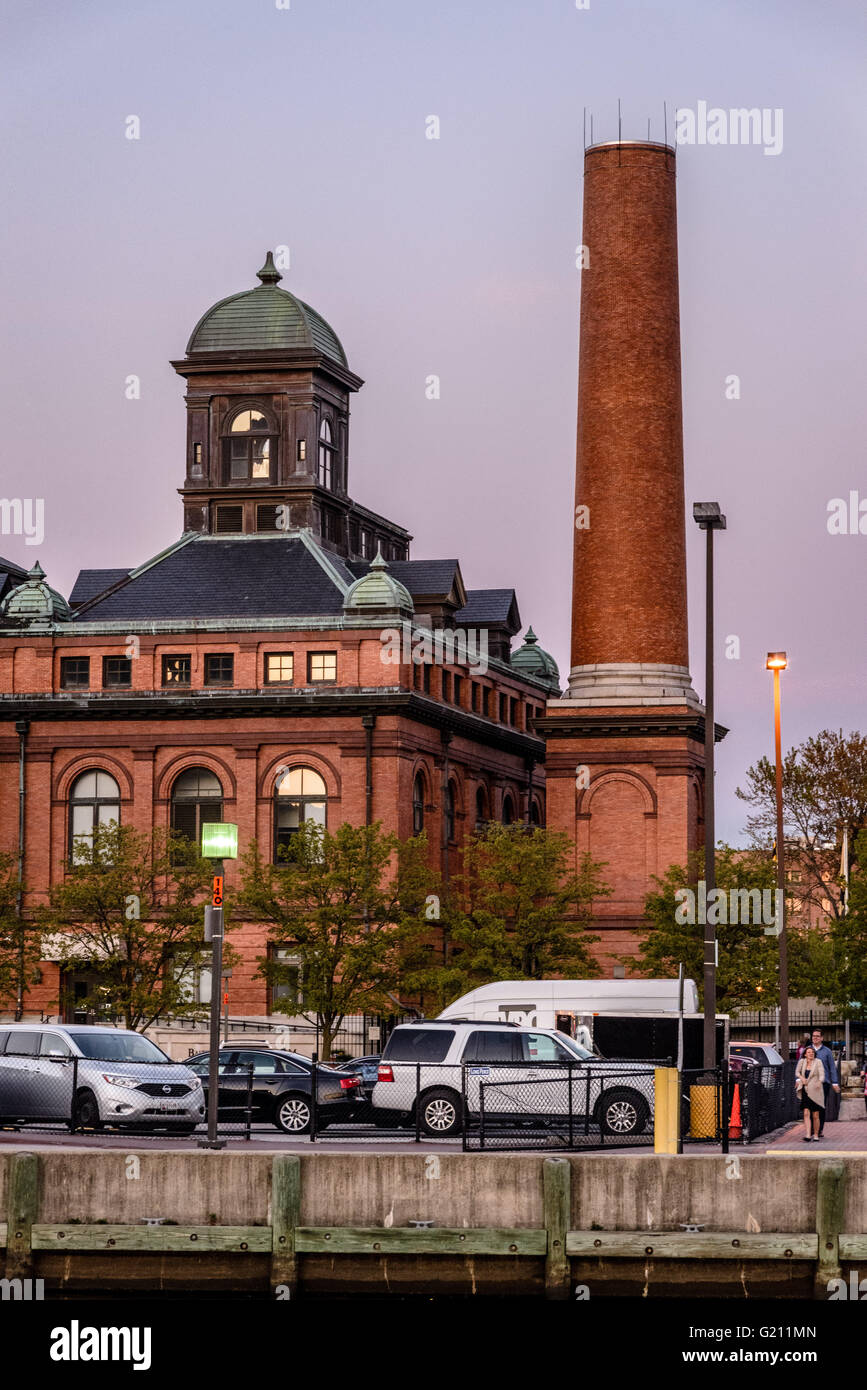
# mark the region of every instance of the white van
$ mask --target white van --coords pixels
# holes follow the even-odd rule
[[[570,1036],[587,1048],[592,1048],[592,1015],[597,1014],[677,1014],[679,1005],[679,983],[677,979],[595,979],[591,980],[500,981],[480,986],[451,1003],[438,1017],[442,1019],[465,1019],[475,1021],[511,1022],[520,1026],[556,1029]],[[695,981],[688,979],[683,982],[683,1009],[686,1014],[698,1012],[698,995]]]

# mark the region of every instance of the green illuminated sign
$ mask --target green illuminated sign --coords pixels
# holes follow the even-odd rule
[[[223,859],[236,859],[238,854],[238,826],[230,823],[205,823],[202,827],[202,854],[204,858]]]

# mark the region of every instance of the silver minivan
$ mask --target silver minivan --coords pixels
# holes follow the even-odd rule
[[[205,1117],[205,1101],[200,1079],[187,1067],[173,1061],[141,1033],[107,1026],[22,1023],[0,1025],[0,1119],[8,1121],[66,1121],[72,1128],[97,1129],[104,1125],[170,1129],[176,1133],[191,1133]]]

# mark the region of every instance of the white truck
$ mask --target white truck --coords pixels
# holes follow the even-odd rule
[[[680,987],[677,979],[593,979],[587,980],[500,981],[480,986],[456,1000],[439,1014],[440,1019],[514,1023],[520,1026],[554,1029],[572,1037],[588,1050],[593,1048],[593,1018],[598,1015],[677,1015],[680,1006],[686,1015],[698,1012],[698,995],[695,981],[684,979],[682,1005],[680,999]]]

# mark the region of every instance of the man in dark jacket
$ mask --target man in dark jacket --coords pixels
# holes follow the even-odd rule
[[[840,1090],[837,1068],[832,1051],[824,1043],[821,1029],[815,1028],[812,1034],[812,1043],[815,1050],[817,1059],[822,1062],[825,1074],[824,1091],[825,1103],[824,1114],[827,1115],[829,1093],[832,1088],[839,1094]],[[822,1138],[824,1127],[824,1115],[818,1137]]]

